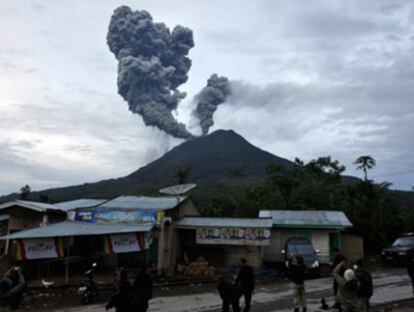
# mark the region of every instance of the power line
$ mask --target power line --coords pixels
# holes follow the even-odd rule
[[[410,173],[414,173],[414,170],[409,170],[405,171],[397,172],[384,174],[382,175],[374,176],[371,178],[376,178],[390,176],[401,175]]]

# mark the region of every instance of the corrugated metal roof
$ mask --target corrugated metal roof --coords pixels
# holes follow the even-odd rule
[[[229,227],[252,228],[272,228],[272,218],[219,218],[197,217],[185,217],[176,223],[177,228],[186,229],[205,227]]]
[[[18,206],[32,210],[40,212],[53,211],[63,211],[54,205],[46,203],[35,202],[31,201],[15,200],[16,201],[12,201],[4,203],[0,205],[0,210],[9,208],[14,206]]]
[[[107,209],[130,210],[137,210],[158,211],[162,211],[174,208],[180,203],[187,199],[187,196],[175,197],[174,196],[168,197],[157,197],[135,196],[120,196],[103,204],[99,206],[99,209]]]
[[[21,239],[42,238],[57,237],[80,236],[114,234],[144,232],[150,231],[154,226],[151,224],[127,225],[111,224],[97,224],[85,222],[73,221],[66,221],[25,231],[21,231],[7,236],[1,237],[0,239]]]
[[[65,211],[72,210],[80,208],[89,208],[97,206],[102,204],[108,201],[107,199],[79,199],[75,200],[56,203],[54,205],[60,209],[65,210]]]
[[[8,215],[0,215],[0,221],[4,221],[9,219],[11,217]]]
[[[347,227],[351,227],[352,223],[348,219],[344,213],[340,211],[328,211],[308,210],[304,211],[282,210],[261,210],[259,213],[259,217],[262,218],[271,217],[273,222],[273,226],[284,226],[323,227],[342,228]]]

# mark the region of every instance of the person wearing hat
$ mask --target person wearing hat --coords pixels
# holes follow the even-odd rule
[[[359,283],[356,278],[354,270],[350,269],[346,269],[346,261],[341,261],[335,268],[333,272],[334,279],[335,279],[338,285],[338,291],[340,295],[340,299],[341,309],[342,312],[358,312],[358,299]],[[340,272],[345,269],[343,277]]]

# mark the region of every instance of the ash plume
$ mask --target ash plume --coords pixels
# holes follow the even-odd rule
[[[141,115],[145,124],[149,126],[154,126],[178,138],[189,139],[193,137],[184,124],[177,122],[172,113],[177,107],[180,100],[184,98],[186,94],[179,91],[178,87],[189,79],[187,74],[191,66],[191,61],[187,56],[189,51],[194,45],[193,34],[190,29],[178,25],[171,31],[164,23],[154,23],[151,15],[145,11],[132,11],[128,6],[121,6],[115,10],[111,18],[107,38],[108,46],[118,60],[118,93],[128,102],[129,108],[132,112]]]
[[[195,98],[198,103],[193,115],[199,119],[201,130],[202,128],[202,135],[207,135],[210,127],[214,124],[213,115],[216,110],[218,105],[224,103],[231,92],[230,84],[228,78],[221,76],[216,75],[218,74],[214,74],[209,77],[207,84]]]

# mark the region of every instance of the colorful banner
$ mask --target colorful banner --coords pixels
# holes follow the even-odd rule
[[[136,252],[148,249],[152,241],[151,237],[148,232],[145,234],[141,233],[123,234],[108,235],[104,236],[104,251],[108,254],[121,253]]]
[[[146,223],[157,224],[160,219],[162,219],[161,214],[153,211],[135,211],[113,210],[81,210],[76,213],[75,220],[78,221],[88,222],[100,224],[144,224]]]
[[[64,256],[63,247],[63,240],[58,238],[47,238],[43,239],[38,239],[16,240],[16,259],[19,260],[43,259],[50,258],[59,258]]]
[[[271,229],[255,228],[198,228],[196,231],[196,243],[199,244],[226,245],[245,245],[266,246],[270,245]]]

